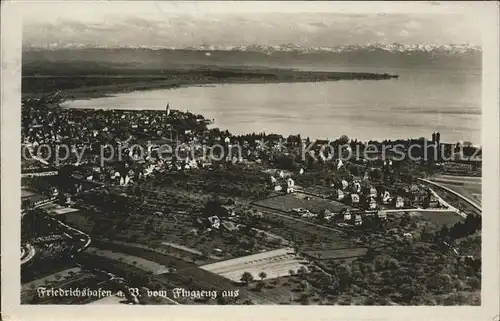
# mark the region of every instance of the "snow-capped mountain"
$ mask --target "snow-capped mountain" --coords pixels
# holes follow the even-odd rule
[[[277,52],[319,53],[336,52],[369,51],[375,51],[379,50],[391,52],[443,52],[460,54],[472,51],[481,51],[481,47],[468,44],[410,44],[408,45],[395,43],[389,44],[379,44],[354,45],[341,45],[333,47],[311,47],[301,46],[294,44],[272,45],[260,45],[256,44],[248,45],[202,45],[183,49],[206,51],[233,51],[256,52],[271,54]]]
[[[231,51],[265,53],[269,55],[274,53],[281,52],[310,53],[334,53],[368,51],[385,51],[393,53],[411,52],[431,52],[440,53],[461,54],[469,52],[481,52],[481,47],[468,44],[401,44],[397,43],[387,44],[378,44],[380,43],[369,44],[341,45],[333,47],[313,47],[301,46],[296,44],[266,45],[253,44],[249,45],[209,45],[203,44],[198,46],[184,47],[162,46],[158,45],[146,46],[130,46],[124,45],[112,48],[105,46],[79,44],[73,43],[61,44],[55,43],[43,47],[26,45],[25,50],[45,49],[46,50],[95,48],[110,49],[126,49],[177,50],[204,51]]]
[[[25,47],[23,53],[23,65],[31,64],[42,65],[42,63],[80,62],[86,66],[90,63],[113,65],[119,64],[118,68],[142,68],[156,70],[181,66],[219,66],[223,67],[242,66],[313,69],[318,70],[339,70],[339,68],[364,71],[368,68],[395,68],[446,69],[453,70],[464,68],[478,70],[482,68],[482,57],[481,48],[465,44],[435,45],[416,44],[412,45],[394,44],[379,44],[351,45],[332,47],[305,47],[292,44],[287,44],[278,46],[264,45],[237,45],[233,46],[211,45],[203,45],[187,48],[179,48],[162,46],[144,47],[122,46],[118,47],[88,46],[81,44],[59,46],[55,43],[48,47],[42,48]]]

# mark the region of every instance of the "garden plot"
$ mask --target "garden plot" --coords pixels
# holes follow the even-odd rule
[[[314,213],[319,213],[327,209],[333,212],[338,212],[347,207],[347,206],[341,203],[334,201],[327,200],[319,197],[311,196],[301,193],[294,193],[270,198],[260,201],[254,203],[254,204],[270,208],[287,212],[291,212],[295,208],[303,208],[308,210]]]

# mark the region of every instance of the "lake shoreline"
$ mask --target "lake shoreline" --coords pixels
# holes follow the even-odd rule
[[[83,88],[64,92],[64,101],[85,100],[100,98],[113,97],[119,94],[135,92],[144,92],[162,90],[168,90],[195,87],[217,87],[227,85],[243,85],[248,84],[248,85],[296,83],[310,83],[346,81],[347,80],[339,80],[311,81],[265,81],[265,82],[256,80],[248,81],[216,82],[181,84],[163,84],[155,83],[146,87],[142,85],[128,84],[125,86],[117,86],[114,88],[109,89],[100,86],[95,88]]]
[[[454,77],[430,75],[425,76],[400,73],[402,77],[388,81],[363,81],[287,82],[262,84],[262,81],[218,82],[208,82],[178,86],[168,86],[176,90],[161,89],[164,83],[152,84],[160,86],[149,90],[117,93],[110,97],[91,99],[69,100],[62,104],[63,108],[142,110],[164,110],[167,103],[174,109],[190,111],[214,120],[217,127],[236,133],[246,133],[256,131],[276,132],[285,135],[298,133],[302,135],[324,139],[344,134],[364,140],[389,138],[394,139],[405,137],[429,137],[434,132],[441,131],[443,141],[463,141],[480,142],[480,113],[480,105],[471,94],[462,91],[462,82]],[[392,115],[390,119],[385,116]]]
[[[243,84],[307,83],[328,82],[347,80],[381,80],[396,79],[400,76],[386,73],[303,71],[284,69],[257,70],[230,69],[224,70],[202,69],[195,69],[186,71],[176,70],[171,70],[165,73],[152,74],[149,70],[139,71],[105,72],[101,74],[59,74],[55,72],[42,74],[25,74],[22,78],[22,97],[39,98],[60,90],[64,100],[75,100],[108,97],[116,94],[130,92],[181,88],[210,85]]]

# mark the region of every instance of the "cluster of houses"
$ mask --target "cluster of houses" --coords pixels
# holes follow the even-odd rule
[[[270,188],[275,191],[283,191],[287,193],[287,194],[292,193],[295,191],[295,182],[289,173],[285,174],[284,170],[280,170],[276,172],[277,179],[274,175],[270,177]],[[301,171],[303,172],[302,168]]]
[[[361,207],[370,210],[374,210],[379,207],[379,203],[385,205],[392,205],[396,208],[402,208],[406,205],[403,197],[399,195],[391,196],[391,193],[387,190],[382,190],[368,185],[362,186],[361,181],[355,180],[350,183],[345,180],[341,180],[340,186],[332,186],[337,189],[333,196],[335,200],[349,205],[355,207]]]
[[[439,207],[439,203],[433,196],[427,187],[415,184],[398,186],[397,184],[393,186],[381,186],[375,187],[359,180],[354,180],[350,183],[343,179],[340,184],[331,186],[337,189],[332,196],[333,199],[356,208],[362,208],[366,210],[375,210],[381,207],[392,207],[396,209],[400,209],[412,207],[419,207],[434,208]]]
[[[197,225],[205,228],[208,230],[222,230],[230,232],[237,231],[241,226],[241,224],[235,224],[234,222],[237,218],[234,205],[222,205],[220,209],[222,212],[210,216],[205,218],[198,217],[196,220]]]
[[[362,225],[363,221],[363,217],[370,216],[376,216],[378,219],[383,220],[387,220],[387,212],[384,210],[367,211],[353,210],[346,208],[341,212],[344,223],[350,223],[356,226]]]
[[[357,226],[362,225],[363,221],[363,217],[370,216],[376,216],[378,219],[385,220],[387,219],[387,212],[384,210],[373,210],[373,211],[358,209],[352,209],[346,208],[341,211],[337,213],[333,212],[326,208],[322,213],[322,215],[326,221],[331,222],[335,220],[338,226],[342,227],[346,227],[352,225]],[[291,211],[301,217],[301,218],[310,219],[318,217],[318,214],[312,212],[306,209],[300,208],[295,208]]]

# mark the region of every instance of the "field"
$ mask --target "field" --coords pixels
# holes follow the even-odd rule
[[[411,212],[415,218],[421,218],[425,220],[428,220],[437,224],[441,226],[445,225],[449,227],[462,220],[461,216],[453,212],[441,212],[421,211],[415,211]]]
[[[110,259],[115,260],[122,262],[126,264],[133,265],[147,272],[151,272],[153,274],[161,274],[169,272],[169,268],[152,261],[144,259],[134,256],[121,253],[108,250],[103,250],[90,247],[87,250],[88,252],[98,256],[102,256]]]
[[[304,253],[313,258],[320,260],[343,259],[349,259],[362,256],[366,254],[367,250],[366,248],[348,248],[344,249],[339,249],[319,250],[315,250],[305,251]]]
[[[175,204],[174,199],[171,195],[170,201],[165,203],[164,198],[155,199],[130,197],[118,199],[126,206],[114,213],[104,209],[88,210],[77,213],[70,213],[65,215],[65,221],[69,224],[81,229],[90,234],[93,240],[101,240],[105,238],[109,240],[143,244],[148,246],[161,247],[170,251],[176,255],[180,255],[187,260],[200,260],[215,255],[225,259],[256,253],[260,251],[279,248],[281,242],[261,234],[256,235],[249,230],[229,232],[225,231],[207,231],[206,227],[201,225],[195,221],[198,214],[196,210],[184,212],[167,208],[165,204]],[[181,244],[184,248],[177,246],[168,246],[163,243]],[[161,211],[163,215],[154,215],[154,211]]]
[[[84,274],[81,268],[75,267],[58,272],[26,283],[21,286],[23,292],[32,289],[42,286],[54,283],[61,280]]]
[[[255,278],[262,272],[266,273],[266,276],[261,279],[270,279],[277,278],[281,276],[288,275],[290,270],[297,271],[308,262],[297,256],[292,248],[283,248],[285,249],[280,249],[224,261],[202,266],[200,268],[223,276],[235,282],[241,282],[241,277],[244,272],[251,273]]]
[[[434,185],[433,189],[438,195],[453,206],[459,209],[466,214],[481,215],[481,210],[472,205],[468,202],[460,197],[448,191],[441,187],[435,186]],[[480,206],[479,202],[476,201],[476,198],[468,198],[477,205]],[[461,194],[454,186],[454,189],[449,188],[467,198],[464,194]],[[448,188],[448,186],[442,186]]]
[[[482,181],[481,177],[469,177],[455,176],[443,175],[439,175],[431,180],[442,185],[480,204],[481,204],[482,186]]]
[[[289,212],[295,208],[303,208],[308,210],[314,213],[318,213],[327,209],[333,212],[338,212],[347,207],[347,206],[343,204],[338,202],[325,200],[325,199],[313,196],[309,196],[305,194],[297,192],[295,193],[284,195],[266,199],[261,201],[254,202],[254,204],[266,207],[273,209]]]
[[[53,213],[56,215],[68,214],[69,213],[81,211],[78,209],[71,208],[67,207],[57,206],[52,210],[52,214]]]
[[[32,196],[37,194],[26,189],[21,189],[21,198],[27,198],[31,196]]]
[[[157,284],[160,284],[164,289],[173,287],[173,285],[199,290],[235,291],[239,289],[241,300],[249,298],[257,303],[266,304],[273,304],[277,303],[268,298],[263,294],[250,292],[236,285],[230,280],[216,274],[204,270],[195,265],[168,255],[145,249],[131,246],[120,245],[102,242],[98,242],[95,246],[101,249],[105,249],[130,255],[139,257],[146,260],[153,261],[165,266],[173,267],[177,270],[171,273],[154,276],[150,279]],[[145,275],[138,267],[125,265],[118,262],[111,262],[107,259],[102,260],[95,264],[118,275],[124,275],[128,270]],[[192,302],[180,302],[183,303],[194,303]]]

